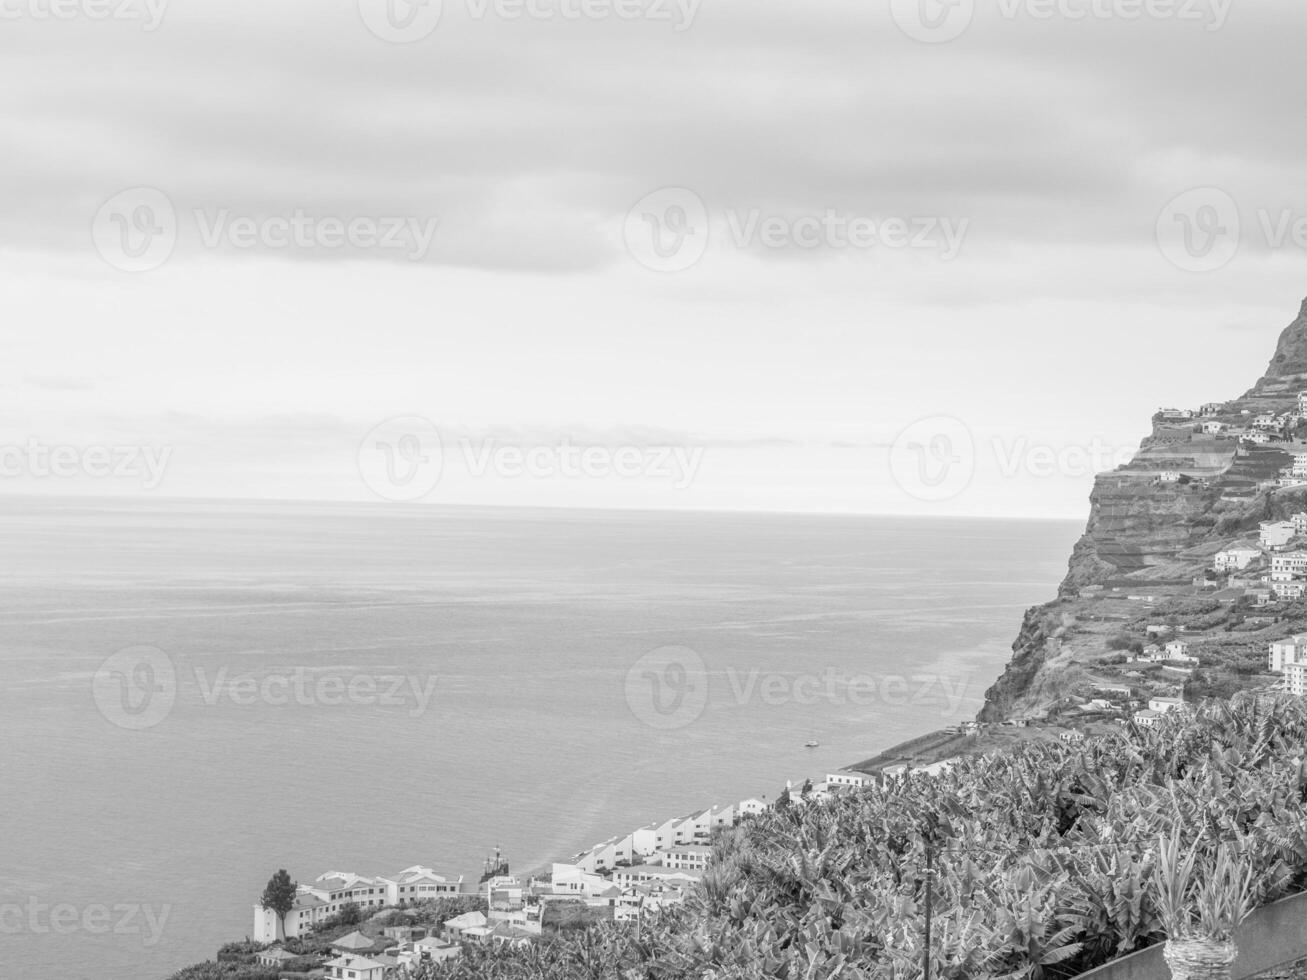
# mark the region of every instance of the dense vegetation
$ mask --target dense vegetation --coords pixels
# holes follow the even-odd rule
[[[640,927],[607,924],[520,950],[469,948],[463,959],[426,969],[435,980],[546,978],[629,980],[862,977],[889,980],[920,976],[924,930],[925,848],[931,845],[935,859],[932,959],[938,976],[949,979],[1001,977],[1041,979],[1068,976],[1165,938],[1150,880],[1163,836],[1210,854],[1227,848],[1254,870],[1258,905],[1307,887],[1307,706],[1298,699],[1241,696],[1232,702],[1208,702],[1190,717],[1170,716],[1155,728],[1092,739],[1081,746],[1032,742],[1007,753],[965,760],[941,778],[912,777],[902,786],[875,788],[819,805],[792,806],[740,826],[719,837],[715,863],[687,906]]]

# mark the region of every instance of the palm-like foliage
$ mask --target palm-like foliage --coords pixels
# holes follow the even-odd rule
[[[1077,747],[1034,742],[1014,752],[966,760],[939,778],[911,777],[898,787],[874,787],[818,805],[795,805],[745,824],[719,837],[713,865],[693,899],[639,929],[610,924],[528,949],[481,950],[431,971],[436,980],[581,977],[591,980],[826,980],[915,980],[922,974],[925,888],[933,887],[932,967],[942,979],[1058,980],[1166,937],[1176,927],[1231,929],[1245,907],[1274,900],[1307,884],[1307,706],[1297,699],[1242,696],[1231,703],[1209,702],[1188,718],[1166,718],[1155,729],[1097,739]],[[936,842],[933,886],[926,882],[923,833]],[[1193,855],[1186,885],[1172,888],[1166,870],[1177,871]]]

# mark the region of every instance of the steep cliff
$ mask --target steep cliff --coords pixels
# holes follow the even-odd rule
[[[1307,478],[1298,486],[1289,477],[1296,453],[1307,454],[1307,407],[1299,415],[1299,394],[1307,391],[1307,304],[1305,300],[1297,319],[1283,331],[1265,375],[1239,399],[1203,405],[1198,411],[1160,410],[1131,462],[1096,479],[1086,531],[1074,548],[1057,600],[1027,612],[1005,672],[988,691],[979,720],[986,722],[1040,716],[1071,694],[1088,696],[1094,689],[1121,684],[1140,696],[1195,683],[1195,672],[1234,687],[1261,684],[1255,657],[1264,657],[1258,626],[1272,631],[1304,613],[1302,601],[1287,599],[1253,610],[1268,579],[1269,556],[1230,580],[1213,572],[1213,554],[1235,544],[1256,545],[1260,521],[1285,520],[1307,509]],[[1201,670],[1170,678],[1122,669],[1120,649],[1146,642],[1148,622],[1167,622],[1179,632],[1186,630],[1208,651]]]

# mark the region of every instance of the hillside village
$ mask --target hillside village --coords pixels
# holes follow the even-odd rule
[[[1132,721],[1148,726],[1168,705],[1252,689],[1300,690],[1299,669],[1292,664],[1287,672],[1273,663],[1270,646],[1307,631],[1307,305],[1282,334],[1267,373],[1242,397],[1189,409],[1161,408],[1153,415],[1150,432],[1128,464],[1096,477],[1086,532],[1075,548],[1057,599],[1028,612],[1006,672],[990,690],[979,718],[983,734],[1002,724],[1091,731]]]
[[[592,846],[570,858],[534,872],[513,875],[499,856],[487,861],[486,871],[477,882],[417,865],[393,875],[368,877],[348,872],[329,871],[308,884],[298,884],[292,909],[283,917],[257,903],[253,908],[252,957],[258,964],[275,969],[306,970],[332,980],[380,980],[411,975],[423,965],[460,956],[466,943],[519,945],[540,940],[550,921],[581,913],[581,921],[636,922],[655,917],[666,908],[683,903],[708,867],[714,834],[779,807],[816,804],[878,781],[902,781],[909,767],[899,765],[877,775],[847,769],[828,774],[823,782],[787,783],[779,799],[771,803],[756,798],[706,808],[681,817],[657,821]],[[470,910],[446,917],[438,913],[429,925],[389,924],[392,912],[424,908],[449,911]],[[919,767],[927,775],[939,774],[952,763]],[[312,940],[355,925],[360,927],[317,943]]]

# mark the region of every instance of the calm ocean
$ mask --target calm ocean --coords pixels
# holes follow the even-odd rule
[[[417,863],[472,875],[497,843],[517,870],[535,868],[640,823],[721,802],[778,792],[785,782],[853,763],[897,742],[973,715],[1006,659],[1024,608],[1051,598],[1081,524],[806,516],[461,510],[313,504],[40,502],[8,498],[0,506],[0,974],[20,980],[158,980],[251,930],[251,907],[271,872],[283,866],[302,882],[330,870],[386,874]]]

